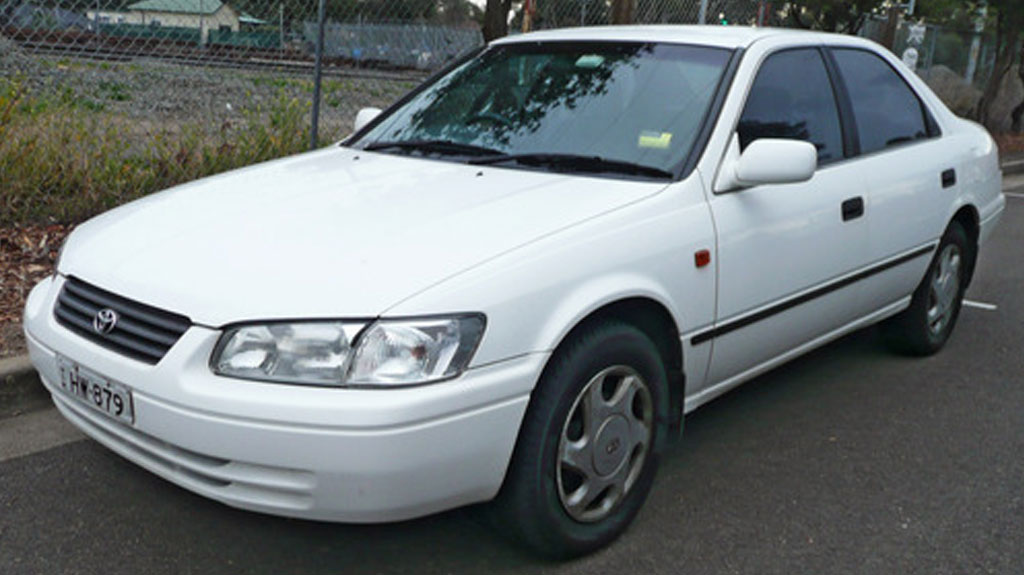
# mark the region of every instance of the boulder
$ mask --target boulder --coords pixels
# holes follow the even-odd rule
[[[1013,109],[1024,100],[1024,85],[1019,74],[1019,66],[1013,66],[1004,78],[991,109],[991,120],[989,128],[994,132],[999,133],[1009,132],[1011,125],[1011,119],[1010,115]]]
[[[919,72],[929,86],[950,109],[959,116],[969,117],[981,95],[981,90],[974,87],[961,76],[945,65],[934,65],[930,69]]]

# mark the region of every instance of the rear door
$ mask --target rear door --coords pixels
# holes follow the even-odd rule
[[[856,141],[855,159],[851,160],[866,185],[870,209],[868,243],[869,261],[873,268],[882,270],[864,280],[864,296],[868,305],[878,309],[909,295],[923,276],[931,255],[931,248],[942,234],[956,190],[957,175],[955,169],[957,151],[943,142],[939,127],[925,105],[897,69],[878,54],[863,48],[830,48],[830,52],[849,98]]]

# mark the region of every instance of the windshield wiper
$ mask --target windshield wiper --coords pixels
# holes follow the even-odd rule
[[[598,156],[592,156],[558,153],[525,153],[499,155],[473,159],[468,162],[475,165],[490,165],[504,163],[514,163],[530,166],[541,166],[550,168],[557,171],[563,171],[597,173],[612,173],[661,179],[673,179],[674,173],[655,167],[618,160],[609,159]]]
[[[503,154],[500,150],[491,149],[486,147],[446,140],[417,139],[419,140],[389,141],[381,141],[370,143],[363,148],[368,151],[374,151],[390,149],[413,151],[446,155],[458,155],[489,156]]]

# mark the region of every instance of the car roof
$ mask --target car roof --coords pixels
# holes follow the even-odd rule
[[[760,38],[792,36],[805,42],[810,38],[819,37],[821,42],[835,42],[842,38],[846,44],[851,37],[841,35],[790,29],[763,27],[697,25],[642,25],[640,26],[604,26],[554,29],[510,36],[494,41],[494,45],[524,42],[549,41],[637,41],[693,44],[727,48],[746,48]]]

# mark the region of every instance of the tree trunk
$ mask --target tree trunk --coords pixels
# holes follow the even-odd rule
[[[995,123],[991,117],[991,108],[997,97],[1004,79],[1011,69],[1015,55],[1014,51],[1021,31],[1014,26],[1006,26],[1006,16],[1001,12],[997,18],[996,47],[997,52],[992,72],[985,85],[984,91],[977,105],[974,118],[980,123],[991,129]]]
[[[482,31],[485,42],[489,42],[495,39],[503,37],[508,34],[508,14],[511,7],[511,0],[487,0],[485,9],[483,30]]]
[[[801,12],[802,8],[794,3],[789,3],[787,10],[787,17],[789,22],[795,27],[803,29],[809,29],[812,27],[805,22],[804,23]]]
[[[615,25],[628,24],[633,23],[635,6],[635,0],[612,0],[611,13],[611,23]]]
[[[1015,133],[1020,133],[1022,130],[1022,115],[1024,115],[1024,99],[1011,111],[1011,130]],[[1024,82],[1024,44],[1022,44],[1020,51],[1020,56],[1018,59],[1018,76],[1023,84]]]
[[[891,51],[894,51],[895,39],[899,23],[901,7],[894,5],[890,7],[887,20],[883,32],[881,40],[882,45]]]

